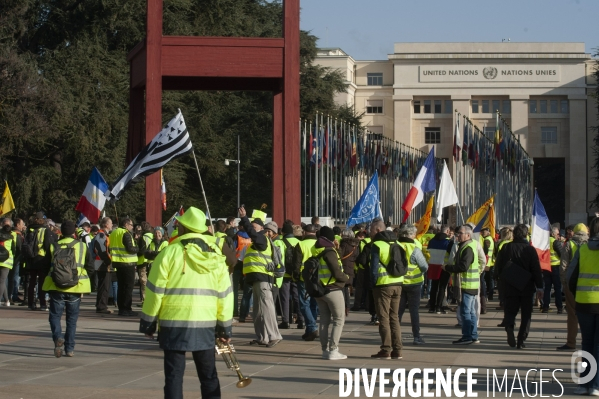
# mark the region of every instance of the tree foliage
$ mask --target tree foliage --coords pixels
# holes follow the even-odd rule
[[[75,218],[74,208],[85,186],[92,167],[96,165],[109,183],[125,169],[128,116],[129,68],[126,55],[145,35],[146,0],[3,0],[0,4],[0,129],[2,136],[0,151],[0,176],[9,182],[20,216],[42,209],[54,219]],[[190,130],[212,214],[223,216],[233,214],[236,204],[237,168],[223,166],[223,159],[237,157],[237,136],[241,136],[241,200],[250,207],[272,202],[272,92],[163,92],[163,121],[169,121],[180,107]],[[280,3],[261,0],[164,0],[164,35],[280,37],[282,28],[282,8]],[[337,107],[333,102],[334,94],[345,90],[344,80],[338,72],[314,65],[317,37],[301,31],[301,117],[310,118],[318,111],[359,120],[351,109]],[[164,214],[165,221],[180,205],[204,208],[197,174],[191,158],[184,157],[168,164],[165,168],[169,207]],[[140,221],[144,216],[144,183],[138,183],[127,190],[115,208],[106,209],[108,214],[129,215]]]

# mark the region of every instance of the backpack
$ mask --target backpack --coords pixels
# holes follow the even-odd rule
[[[293,262],[293,251],[294,247],[289,242],[286,238],[283,238],[283,241],[286,247],[284,263],[287,270],[291,269]]]
[[[25,261],[31,261],[37,256],[38,252],[38,235],[37,233],[38,229],[28,230],[28,231],[24,238],[21,248],[21,252],[22,256]]]
[[[58,246],[54,252],[52,268],[50,275],[56,287],[64,289],[70,288],[76,286],[79,280],[79,276],[77,270],[77,263],[76,263],[74,246],[77,244],[82,244],[78,241],[74,240],[65,247]]]
[[[387,265],[385,265],[388,274],[393,277],[401,277],[407,274],[409,262],[406,258],[405,253],[399,244],[395,243],[390,245],[390,259]]]
[[[320,264],[320,260],[327,251],[326,249],[316,256],[312,256],[305,261],[303,270],[302,271],[302,275],[306,291],[306,298],[309,296],[316,298],[322,297],[326,295],[330,292],[330,289],[324,285],[321,281],[318,273],[321,266]],[[332,275],[327,283],[328,285],[332,277]]]

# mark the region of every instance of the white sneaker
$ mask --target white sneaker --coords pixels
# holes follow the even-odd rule
[[[332,350],[334,351],[329,351],[328,358],[328,360],[340,360],[347,359],[347,356],[343,354],[342,354],[337,350]]]
[[[579,395],[587,395],[588,393],[588,389],[585,387],[580,385],[574,390],[574,394]]]
[[[11,301],[7,301],[5,304],[6,307],[9,307],[11,305],[10,302]]]
[[[599,396],[599,390],[597,389],[593,389],[588,391],[589,396]]]
[[[329,358],[329,353],[331,353],[327,350],[323,350],[322,353],[322,358],[328,360]]]

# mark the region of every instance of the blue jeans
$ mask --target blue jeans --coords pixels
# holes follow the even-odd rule
[[[56,344],[57,339],[63,338],[61,326],[61,318],[66,307],[66,332],[64,335],[64,340],[65,352],[73,352],[75,344],[76,323],[78,318],[81,300],[81,294],[73,294],[56,291],[49,291],[50,298],[49,321],[52,333],[52,338]]]
[[[251,284],[247,284],[244,280],[243,287],[243,292],[242,297],[239,314],[239,319],[244,320],[249,314],[250,307],[252,307],[252,297],[253,289]]]
[[[317,310],[311,303],[312,298],[310,297],[306,298],[306,292],[305,285],[303,281],[297,282],[300,308],[300,311],[304,317],[305,324],[306,328],[306,333],[310,333],[317,330],[316,317],[317,319]]]
[[[592,354],[595,358],[595,360],[599,359],[599,314],[594,314],[577,311],[577,315],[582,337],[582,350]],[[599,389],[599,373],[597,373],[593,379],[593,380],[588,383],[582,385],[590,390],[595,389]],[[587,367],[585,371],[581,375],[582,378],[587,375],[591,368]]]
[[[119,302],[117,301],[118,295],[118,281],[113,281],[112,284],[112,298],[114,299],[114,303],[116,304]],[[112,277],[111,275],[110,277]]]
[[[555,299],[555,303],[557,310],[562,309],[563,306],[562,301],[562,291],[561,282],[559,274],[559,266],[551,266],[551,272],[544,270],[542,272],[544,280],[544,286],[543,309],[548,309],[551,302],[551,286],[553,285],[554,289]]]
[[[462,291],[462,301],[460,305],[460,313],[462,320],[462,338],[464,339],[473,340],[478,339],[477,322],[476,300],[476,296]]]

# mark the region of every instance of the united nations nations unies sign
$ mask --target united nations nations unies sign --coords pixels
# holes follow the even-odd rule
[[[467,65],[445,66],[419,66],[419,82],[484,82],[488,83],[501,82],[556,82],[560,81],[560,66],[542,65],[519,65],[515,66],[505,65]]]

